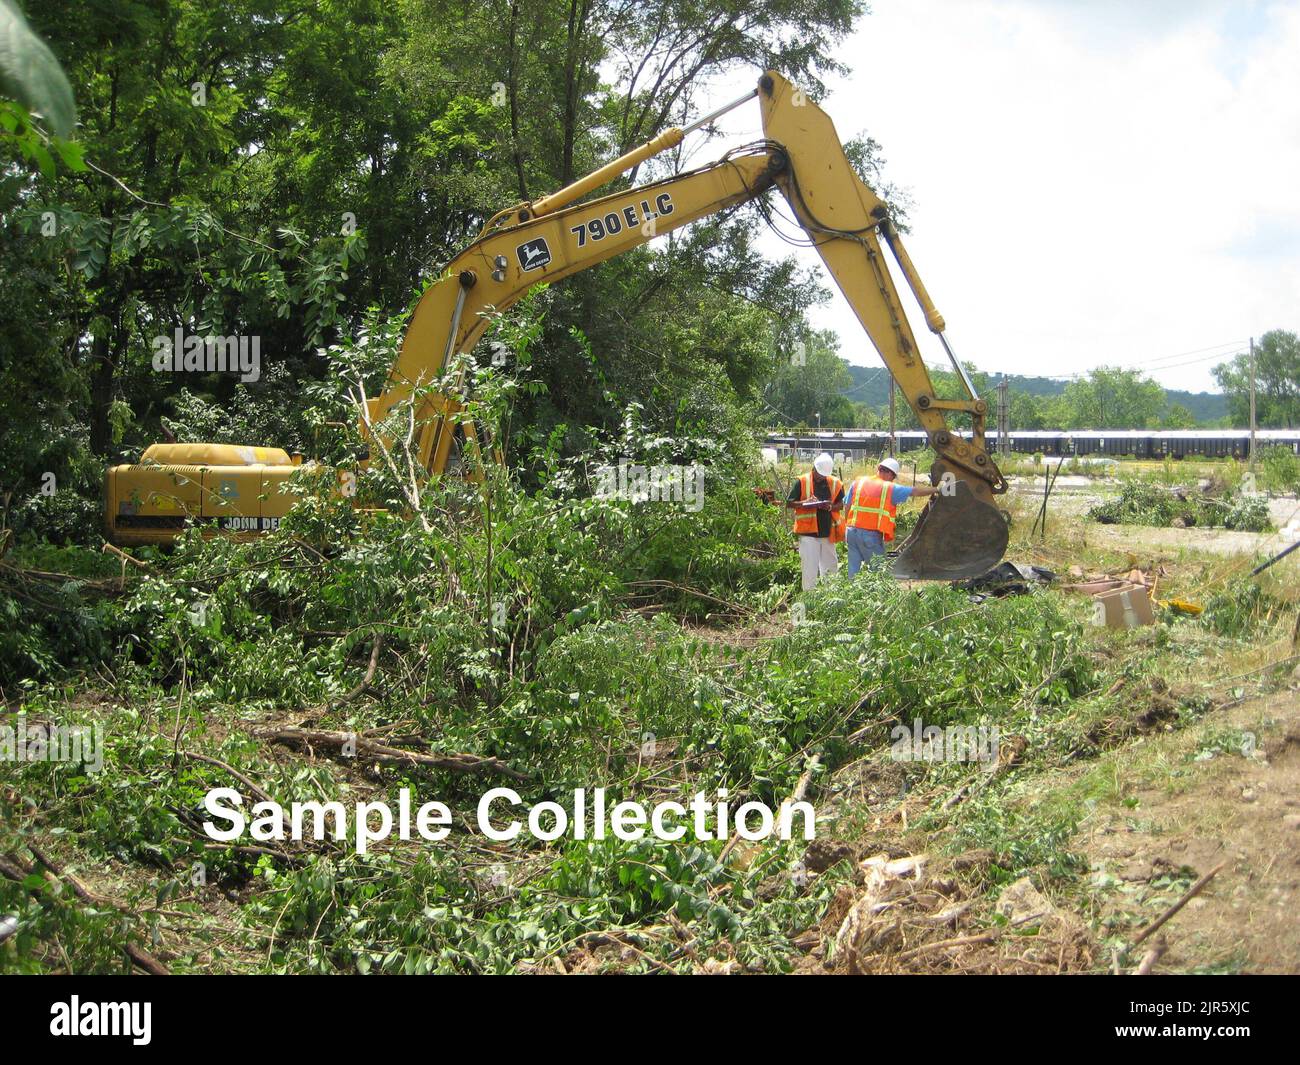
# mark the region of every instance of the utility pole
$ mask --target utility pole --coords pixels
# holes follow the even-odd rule
[[[1252,336],[1249,342],[1249,417],[1250,421],[1249,460],[1249,468],[1252,472],[1255,468],[1256,452],[1256,399],[1255,376],[1255,351],[1254,338]]]
[[[1009,424],[1008,381],[1004,372],[999,382],[998,388],[997,428],[998,434],[998,454],[1005,460],[1010,454]]]
[[[889,455],[893,457],[896,453],[896,383],[891,371],[889,375]]]

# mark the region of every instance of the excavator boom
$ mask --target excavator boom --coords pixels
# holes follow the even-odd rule
[[[770,187],[779,157],[761,148],[731,155],[702,168],[577,205],[565,204],[557,194],[533,205],[521,205],[492,219],[479,238],[449,264],[441,280],[429,288],[419,301],[384,391],[368,403],[367,422],[375,426],[397,405],[438,378],[454,354],[471,349],[489,327],[486,312],[506,310],[535,285],[558,281],[707,215],[747,201]],[[433,474],[444,472],[451,451],[453,403],[437,392],[424,395],[416,412],[419,461]]]

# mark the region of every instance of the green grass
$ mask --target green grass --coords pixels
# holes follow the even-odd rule
[[[494,525],[489,553],[474,487],[446,485],[428,499],[433,524],[381,517],[361,531],[350,509],[309,499],[281,532],[249,544],[190,538],[118,584],[59,587],[67,610],[85,612],[93,641],[70,646],[57,633],[29,627],[23,707],[32,718],[103,725],[108,739],[104,773],[48,762],[14,767],[0,820],[0,854],[38,843],[91,883],[109,885],[124,911],[103,912],[70,896],[0,878],[0,911],[19,914],[23,927],[0,958],[4,971],[119,971],[126,940],[164,943],[175,971],[502,972],[549,965],[591,935],[617,935],[637,949],[621,966],[691,968],[671,921],[685,925],[698,955],[723,954],[754,970],[784,970],[798,958],[789,938],[818,920],[848,865],[806,883],[794,876],[803,847],[775,843],[756,849],[748,864],[717,864],[721,844],[534,842],[495,849],[463,830],[439,845],[382,846],[361,857],[350,848],[284,844],[265,854],[208,845],[193,816],[208,788],[237,784],[223,768],[185,756],[186,750],[225,762],[279,800],[390,798],[403,786],[469,815],[491,778],[290,751],[257,735],[269,726],[310,719],[314,728],[421,736],[429,750],[497,758],[530,778],[514,785],[528,803],[599,785],[645,802],[720,788],[774,805],[790,793],[813,753],[826,767],[813,796],[859,758],[887,757],[887,723],[994,725],[1027,741],[1021,763],[948,812],[941,805],[981,768],[952,762],[906,767],[922,830],[940,850],[991,849],[990,888],[1028,873],[1062,891],[1076,890],[1083,872],[1071,838],[1090,807],[1126,794],[1100,723],[1133,713],[1148,697],[1141,686],[1106,695],[1117,676],[1167,676],[1170,687],[1211,666],[1199,656],[1208,639],[1225,655],[1272,638],[1286,623],[1273,598],[1232,593],[1234,609],[1121,635],[1087,628],[1088,601],[1051,590],[977,604],[943,585],[908,589],[879,574],[828,582],[800,596],[788,529],[744,484],[712,494],[700,513],[525,493],[503,481],[489,484]],[[827,832],[866,832],[872,812],[831,800]],[[106,575],[96,555],[25,555],[66,571]],[[1203,705],[1186,693],[1176,696],[1178,728],[1197,720]],[[376,673],[368,688],[351,699],[379,636]],[[23,610],[28,578],[13,570],[5,587]],[[1070,786],[1044,786],[1059,772],[1087,768]]]

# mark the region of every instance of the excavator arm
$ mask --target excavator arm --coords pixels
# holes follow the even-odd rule
[[[1008,486],[985,449],[985,405],[944,337],[945,324],[917,275],[885,204],[853,170],[829,117],[779,73],[764,73],[756,91],[683,129],[673,128],[555,194],[502,211],[488,222],[478,239],[458,255],[420,300],[383,393],[367,403],[366,432],[417,391],[418,459],[433,474],[443,473],[452,454],[456,403],[430,388],[455,354],[471,349],[487,328],[486,311],[507,309],[535,284],[560,280],[698,219],[779,188],[929,436],[937,457],[930,476],[940,487],[893,563],[900,577],[947,579],[980,574],[1001,559],[1007,543],[1007,524],[993,497]],[[582,203],[577,201],[645,160],[680,143],[685,134],[757,95],[766,140],[701,168]],[[938,399],[884,258],[887,246],[932,329],[939,337],[968,393],[964,400]],[[945,412],[970,414],[973,439],[966,441],[948,429]]]

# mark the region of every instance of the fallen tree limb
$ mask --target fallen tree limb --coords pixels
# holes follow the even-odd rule
[[[103,545],[102,550],[103,553],[110,553],[117,557],[125,563],[129,563],[143,570],[148,571],[149,567],[147,564],[131,556],[114,545],[106,541]]]
[[[1046,916],[1046,912],[1039,912],[1020,917],[1006,925],[978,934],[927,943],[899,954],[897,960],[902,961],[930,951],[946,948],[997,942],[1007,929],[1012,929]]]
[[[246,776],[222,760],[190,751],[182,750],[177,752],[179,755],[223,769],[239,782],[255,797],[262,801],[275,802],[270,795]]]
[[[74,584],[80,589],[85,589],[102,594],[115,594],[118,590],[118,582],[112,578],[91,578],[15,565],[11,562],[0,560],[0,571],[6,576],[26,586],[44,588],[48,586]],[[11,593],[18,590],[11,588]],[[30,597],[26,597],[31,601],[36,602]]]
[[[665,589],[675,591],[718,604],[727,608],[737,616],[742,617],[752,616],[755,612],[753,609],[712,595],[695,588],[664,579],[649,579],[627,582],[627,588]]]
[[[787,802],[791,804],[804,800],[813,777],[822,764],[822,757],[820,752],[810,760],[805,771],[799,779]]]
[[[1165,911],[1133,940],[1131,946],[1136,947],[1161,927],[1176,914],[1209,883],[1226,864],[1224,861],[1194,883],[1181,898]]]
[[[794,789],[789,797],[782,805],[792,804],[804,800],[813,777],[822,764],[822,756],[819,752],[809,760],[805,770],[797,782]],[[719,862],[725,862],[731,852],[742,838],[738,828],[724,847],[719,857]]]
[[[351,702],[365,692],[372,682],[376,673],[380,654],[384,643],[384,634],[380,632],[375,635],[366,672],[360,682],[350,691],[327,704],[325,713],[332,712]]]
[[[36,846],[29,842],[24,845],[35,857],[37,862],[45,871],[45,877],[53,882],[66,887],[82,902],[91,906],[112,908],[126,914],[133,914],[132,910],[125,905],[92,893],[75,877],[68,873],[53,859]],[[135,966],[151,975],[170,976],[168,968],[151,954],[136,944],[128,941],[125,945],[125,951]],[[0,874],[12,880],[21,882],[36,871],[36,865],[11,852],[0,863]],[[40,896],[36,890],[32,889],[32,894]]]
[[[934,950],[971,945],[991,943],[998,939],[1002,933],[1002,928],[979,934],[970,936],[954,938],[928,943],[906,951],[897,956],[898,961],[906,960]]]
[[[246,845],[211,841],[197,815],[190,809],[173,807],[172,811],[187,828],[205,841],[203,845],[205,850],[223,852],[227,851],[256,857],[269,856],[294,867],[300,867],[306,860],[306,853],[293,852],[268,846]],[[332,840],[324,840],[313,843],[303,840],[302,851],[329,854],[335,845]]]
[[[1150,975],[1155,965],[1167,950],[1166,940],[1162,937],[1155,941],[1152,947],[1144,956],[1132,975]]]
[[[116,908],[126,912],[130,912],[125,906],[105,897],[92,892],[77,878],[65,870],[54,860],[47,855],[35,844],[28,842],[24,844],[35,858],[37,862],[56,878],[66,883],[82,901],[98,906]]]
[[[346,757],[372,759],[381,763],[414,764],[461,773],[480,772],[498,773],[515,780],[524,781],[531,779],[528,775],[505,764],[498,759],[465,753],[427,754],[389,746],[367,738],[364,734],[293,728],[285,728],[254,734],[268,741],[310,750],[313,746],[342,749],[351,745],[355,751]]]

